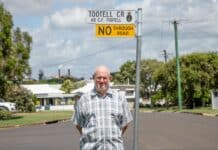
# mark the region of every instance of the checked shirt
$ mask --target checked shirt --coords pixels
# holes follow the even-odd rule
[[[82,127],[82,134],[80,138],[80,149],[83,150],[124,150],[123,144],[122,133],[122,127],[123,127],[132,121],[132,117],[131,113],[128,108],[128,104],[124,95],[112,89],[109,89],[106,96],[102,97],[97,94],[95,90],[92,91],[83,95],[78,102],[73,119],[73,123]]]

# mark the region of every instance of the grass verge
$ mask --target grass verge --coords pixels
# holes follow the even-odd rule
[[[196,113],[200,113],[209,114],[218,115],[218,109],[212,109],[209,107],[200,107],[202,108],[189,109],[185,109],[180,112],[187,112]]]
[[[66,120],[71,118],[73,113],[73,111],[41,111],[43,112],[29,113],[15,113],[11,119],[5,120],[0,120],[0,128],[4,128],[11,127],[28,125],[35,124],[44,123],[53,121],[58,120]],[[168,108],[170,109],[162,108],[140,108],[140,111],[143,112],[184,112],[188,113],[205,114],[210,114],[218,116],[218,110],[213,110],[209,107],[198,108],[194,109],[184,109],[181,111],[174,107],[175,108]]]
[[[192,109],[182,109],[181,111],[177,109],[179,108],[174,107],[172,108],[167,108],[169,109],[165,108],[140,108],[140,111],[143,112],[181,112],[188,113],[203,114],[211,114],[217,116],[218,116],[218,109],[214,109],[214,110],[210,107],[203,107]]]
[[[72,117],[73,111],[42,111],[44,112],[28,113],[17,113],[13,114],[12,118],[11,118],[7,120],[0,120],[0,128],[12,127],[17,126],[22,126],[26,125],[35,124],[43,123],[56,120],[61,120],[70,119]]]

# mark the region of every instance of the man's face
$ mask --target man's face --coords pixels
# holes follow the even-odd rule
[[[95,87],[96,91],[102,95],[106,94],[107,91],[109,87],[110,77],[109,73],[107,71],[103,70],[100,70],[96,72],[94,77],[95,83]]]

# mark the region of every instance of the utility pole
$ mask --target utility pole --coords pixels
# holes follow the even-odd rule
[[[181,89],[181,85],[180,70],[180,63],[179,58],[178,43],[178,39],[177,26],[178,22],[176,20],[172,23],[174,24],[175,38],[175,43],[176,59],[176,63],[177,79],[177,86],[178,90],[177,88],[178,94],[178,100],[179,110],[182,110],[182,100]]]
[[[62,70],[58,69],[58,76],[59,80],[61,76],[61,71]]]
[[[68,69],[68,77],[70,77],[71,76],[70,69]]]
[[[167,109],[168,109],[168,99],[167,94],[168,92],[167,91],[168,85],[166,84],[165,90],[165,94],[166,98],[165,101]],[[168,55],[166,50],[163,50],[164,54],[165,65],[167,63]]]

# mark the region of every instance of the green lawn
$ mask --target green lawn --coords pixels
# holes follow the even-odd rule
[[[185,109],[181,111],[183,112],[187,112],[200,113],[204,113],[218,115],[218,109],[216,109],[212,110],[212,109],[208,107],[202,108],[204,107],[200,108],[197,108],[192,110],[190,109]]]
[[[42,111],[44,112],[28,113],[15,113],[11,119],[7,120],[0,120],[0,128],[10,127],[26,125],[30,124],[34,124],[43,123],[56,120],[61,120],[70,119],[72,117],[73,111]]]

